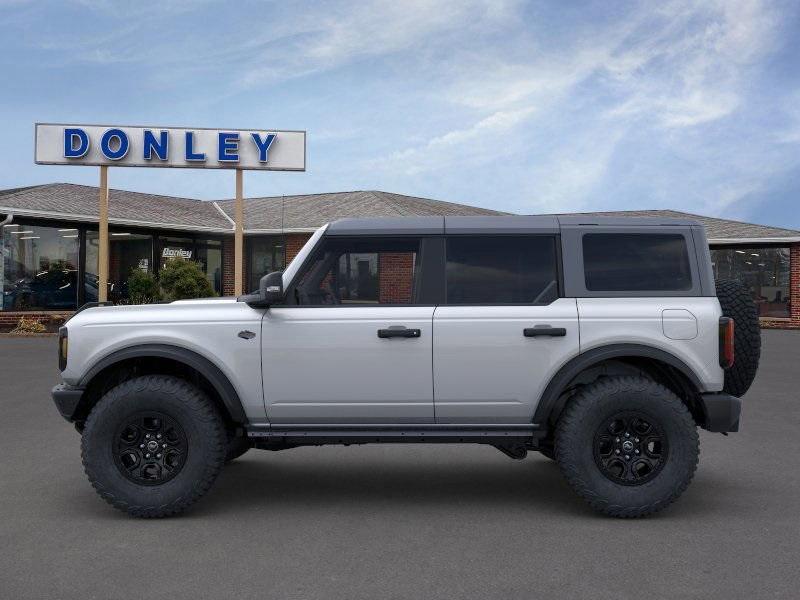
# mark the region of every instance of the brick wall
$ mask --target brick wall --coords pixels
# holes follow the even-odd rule
[[[234,296],[235,261],[234,263],[235,246],[233,237],[226,237],[223,241],[223,296]],[[311,234],[288,234],[286,237],[286,260],[287,264],[294,258],[306,242],[311,236]],[[247,256],[245,256],[243,268],[243,280],[246,289],[248,283],[248,265]],[[245,239],[245,254],[247,253],[247,244]],[[245,293],[253,290],[244,289]]]
[[[413,274],[413,253],[406,252],[404,253],[380,253],[379,258],[379,303],[410,303],[412,296]]]
[[[234,257],[235,251],[234,238],[231,236],[223,239],[223,255],[222,278],[223,296],[233,296],[235,292],[235,283],[234,279],[235,273],[234,269],[235,267]]]
[[[286,234],[286,264],[288,265],[291,260],[298,254],[300,250],[310,238],[312,234]]]
[[[15,311],[0,311],[0,328],[4,329],[15,326],[21,317],[29,319],[35,319],[46,326],[50,329],[54,329],[58,327],[72,315],[74,311],[23,311],[19,312]]]

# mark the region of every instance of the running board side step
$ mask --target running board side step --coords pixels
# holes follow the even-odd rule
[[[375,424],[305,424],[299,425],[273,424],[269,426],[247,428],[247,436],[256,442],[260,441],[281,442],[288,444],[316,445],[321,444],[406,443],[483,443],[487,444],[508,443],[513,440],[528,444],[544,436],[545,432],[534,424],[449,425],[437,424],[413,424],[397,425]]]

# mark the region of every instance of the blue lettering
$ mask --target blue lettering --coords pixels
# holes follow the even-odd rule
[[[85,156],[90,148],[89,139],[85,131],[79,128],[64,128],[64,158],[79,158]]]
[[[194,132],[188,130],[185,134],[185,161],[205,161],[206,159],[205,153],[195,153],[193,148],[194,140]]]
[[[238,148],[239,138],[239,133],[228,133],[220,132],[218,136],[218,158],[219,162],[239,162]]]
[[[154,151],[159,160],[166,161],[168,154],[168,132],[163,130],[159,132],[159,137],[158,141],[151,130],[144,130],[143,151],[143,159],[147,160],[151,160]]]
[[[125,132],[119,129],[108,129],[103,135],[101,139],[101,150],[104,156],[110,160],[120,160],[127,154],[129,147],[129,141]],[[118,140],[117,149],[113,150],[110,143],[115,139]]]
[[[265,163],[268,161],[268,151],[276,137],[276,134],[267,134],[263,140],[258,133],[252,133],[251,136],[259,151],[259,161]]]

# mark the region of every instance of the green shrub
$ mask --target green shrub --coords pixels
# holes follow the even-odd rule
[[[160,272],[159,280],[164,299],[173,300],[212,297],[216,295],[210,283],[203,272],[199,263],[176,258],[169,260]]]
[[[131,304],[147,304],[159,301],[161,299],[161,295],[158,282],[153,274],[143,270],[135,268],[128,279],[128,291],[129,299]]]

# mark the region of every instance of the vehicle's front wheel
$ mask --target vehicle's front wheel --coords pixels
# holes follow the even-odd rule
[[[695,423],[687,408],[676,395],[663,386],[648,378],[625,376],[605,378],[587,386],[568,404],[559,420],[556,432],[556,459],[569,484],[596,510],[614,517],[640,517],[659,511],[677,499],[689,485],[697,466],[699,454],[699,440]]]
[[[93,408],[86,422],[82,437],[82,459],[87,476],[99,495],[116,508],[138,517],[163,517],[180,513],[204,495],[214,482],[224,462],[227,445],[225,429],[219,412],[203,392],[184,380],[173,376],[148,375],[126,381],[106,393]]]
[[[248,452],[252,446],[248,438],[244,436],[235,436],[229,433],[227,439],[227,443],[225,461],[226,464],[238,458]]]

